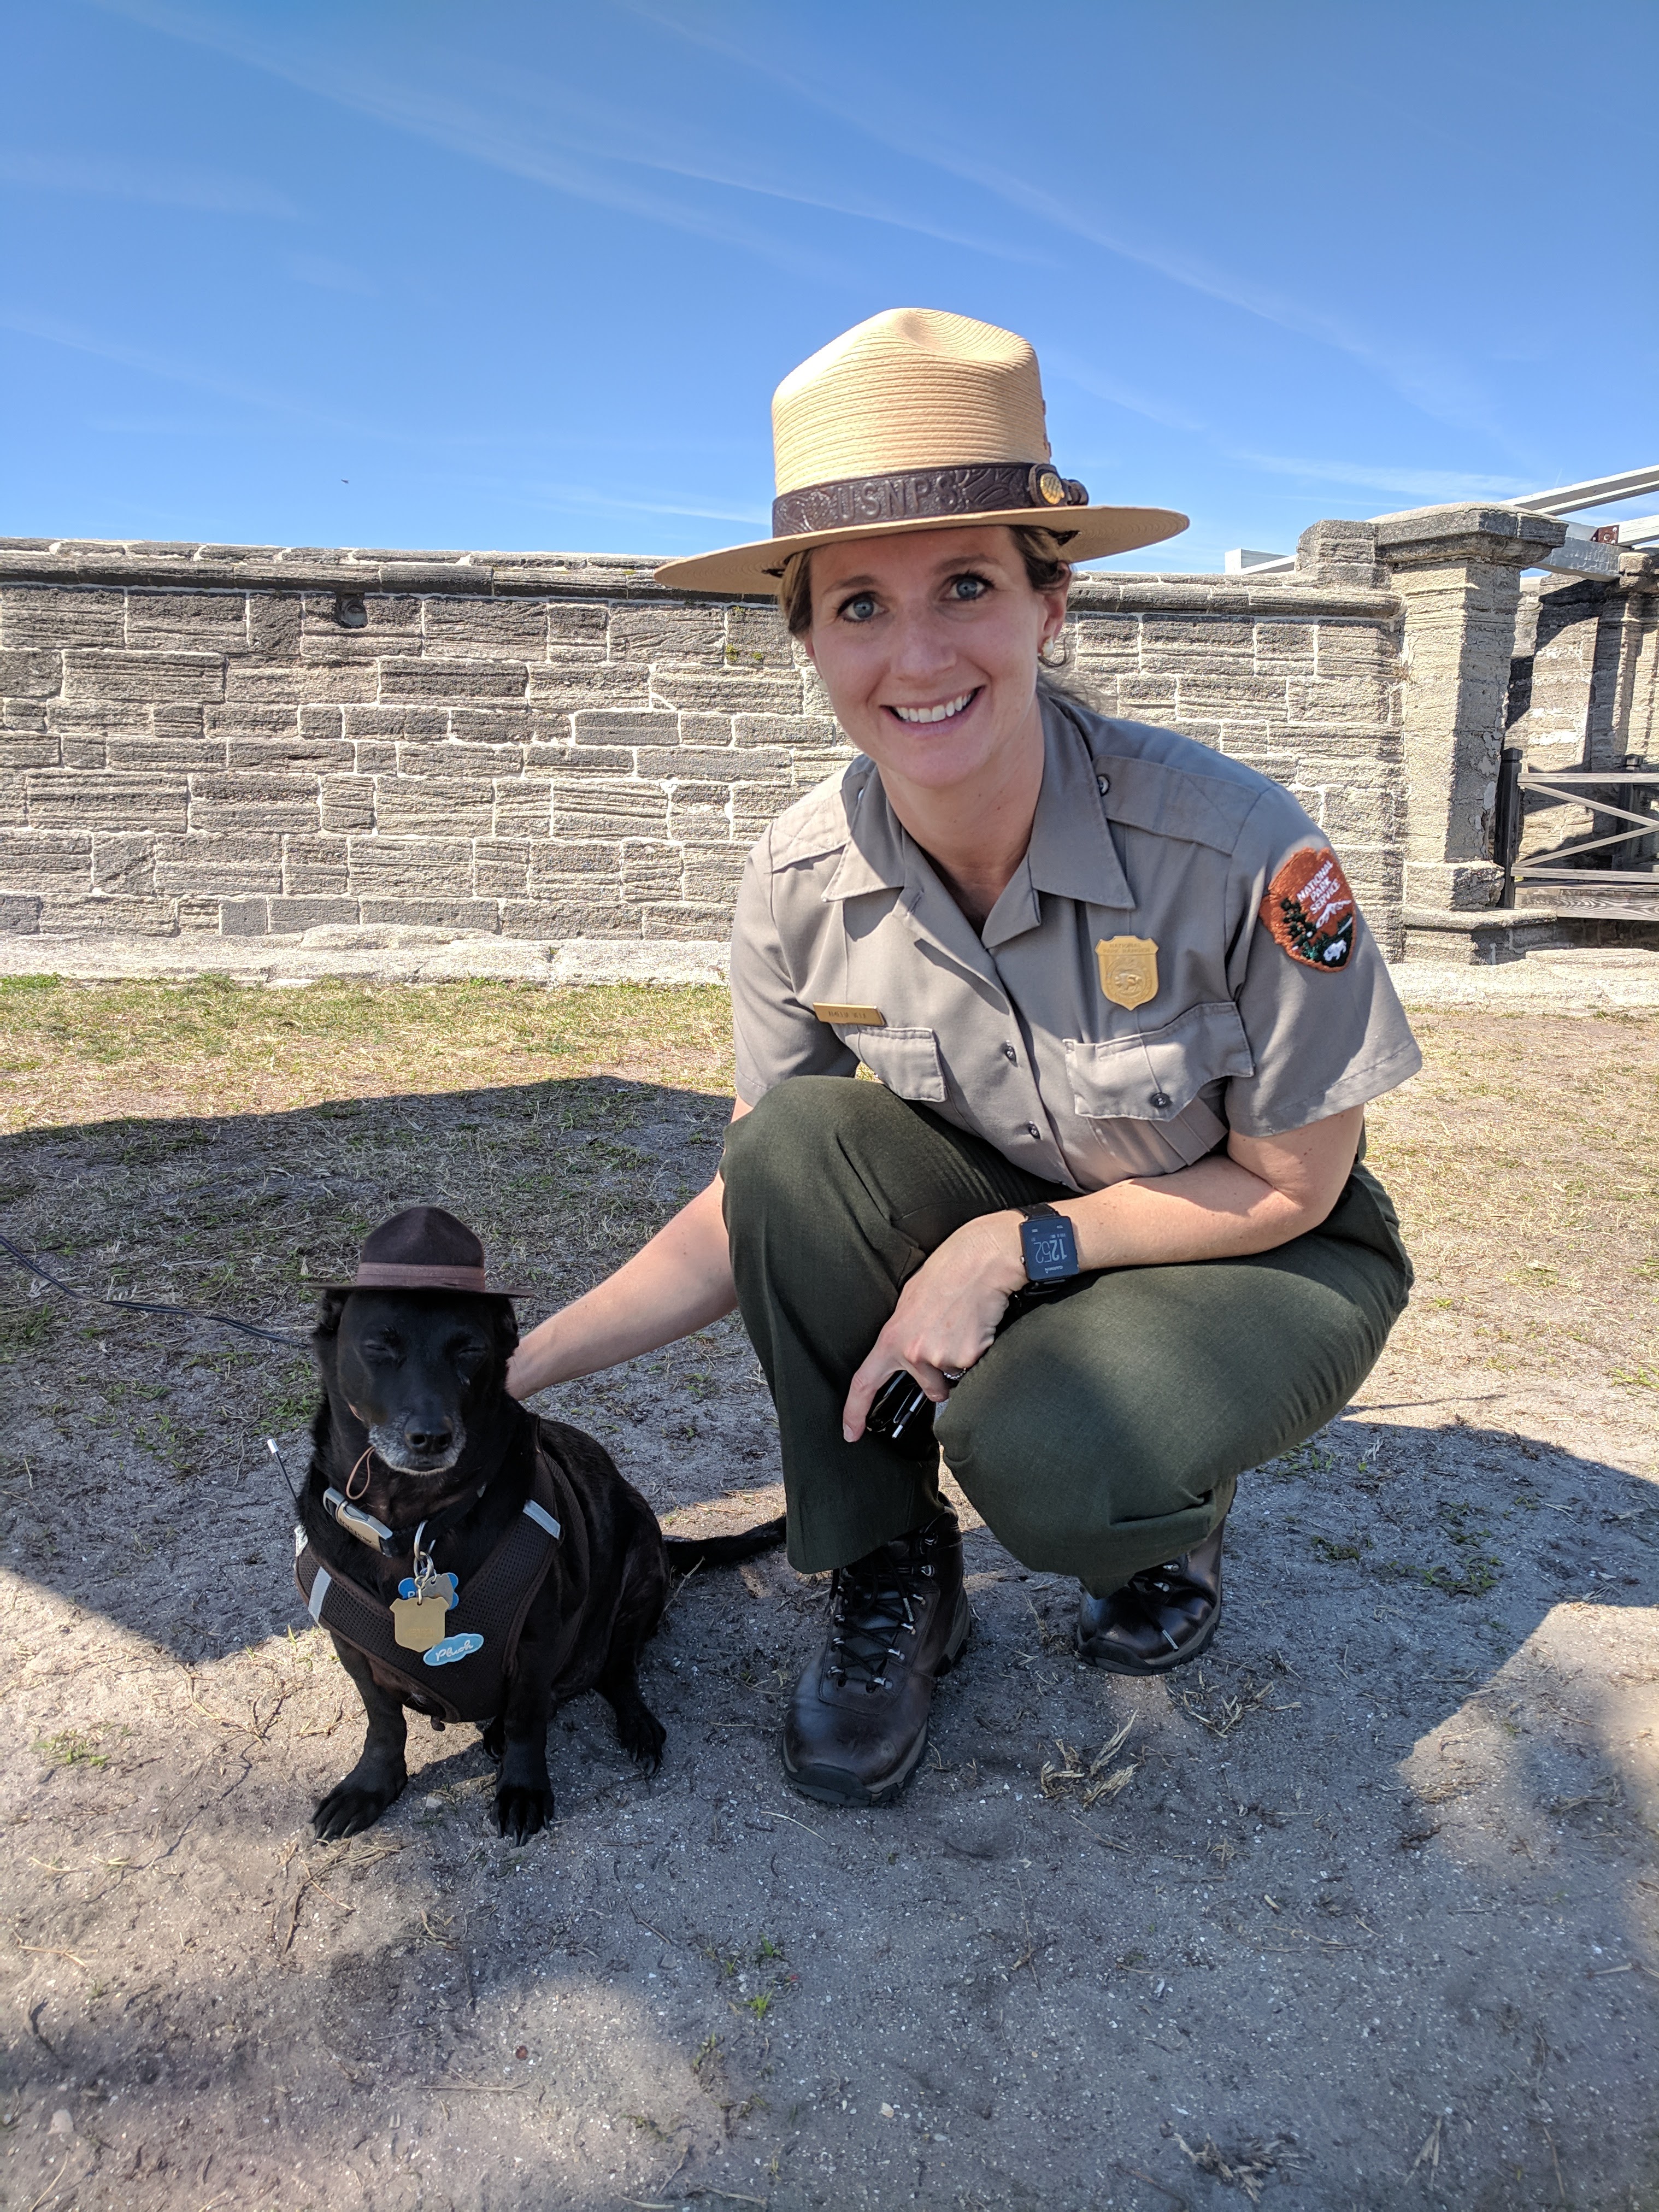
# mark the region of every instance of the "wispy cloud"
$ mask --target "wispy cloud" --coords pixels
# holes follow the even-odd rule
[[[1230,451],[1227,459],[1267,473],[1297,478],[1313,483],[1335,483],[1402,495],[1431,502],[1484,498],[1513,499],[1530,489],[1528,479],[1427,469],[1415,469],[1273,455],[1249,451]]]
[[[258,180],[230,177],[162,164],[82,155],[33,153],[0,148],[0,181],[32,188],[118,198],[215,214],[289,221],[300,218],[302,210],[289,198]]]
[[[1166,428],[1193,434],[1203,433],[1207,426],[1170,402],[1150,396],[1083,361],[1067,349],[1050,345],[1044,349],[1044,369],[1055,379],[1067,382],[1093,397]]]
[[[378,289],[357,271],[343,263],[318,254],[290,252],[282,256],[283,265],[294,279],[315,289],[370,298],[379,297]]]

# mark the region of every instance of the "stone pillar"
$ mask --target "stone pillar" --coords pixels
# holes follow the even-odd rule
[[[1565,526],[1552,518],[1492,507],[1451,504],[1377,519],[1376,552],[1403,605],[1402,714],[1405,744],[1406,828],[1403,902],[1407,926],[1432,927],[1433,917],[1477,914],[1497,905],[1504,872],[1492,859],[1493,815],[1522,571],[1565,539]]]

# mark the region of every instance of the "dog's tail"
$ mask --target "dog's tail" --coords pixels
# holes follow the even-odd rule
[[[665,1537],[670,1570],[678,1576],[702,1565],[730,1565],[775,1548],[785,1540],[787,1516],[781,1516],[734,1534],[697,1539]]]

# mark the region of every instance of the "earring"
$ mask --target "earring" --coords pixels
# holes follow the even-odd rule
[[[1044,641],[1039,651],[1039,660],[1042,665],[1051,668],[1065,665],[1068,657],[1063,636],[1057,635]]]

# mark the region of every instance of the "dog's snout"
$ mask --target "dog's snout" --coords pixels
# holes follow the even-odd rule
[[[453,1422],[441,1416],[426,1414],[410,1418],[403,1425],[404,1440],[410,1451],[423,1457],[436,1457],[447,1452],[454,1440],[455,1426]]]

